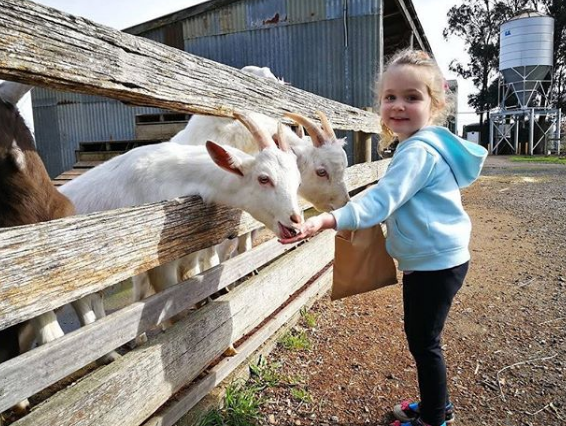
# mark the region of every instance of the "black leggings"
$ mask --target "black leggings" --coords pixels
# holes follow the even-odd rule
[[[416,271],[403,275],[404,326],[410,351],[416,362],[421,400],[421,417],[424,422],[434,426],[441,425],[445,419],[445,406],[449,399],[447,389],[446,368],[441,346],[441,334],[454,297],[463,284],[468,269],[469,261],[461,265],[448,269],[436,271]]]

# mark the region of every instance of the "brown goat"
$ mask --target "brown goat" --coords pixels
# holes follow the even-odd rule
[[[0,228],[32,224],[74,215],[75,209],[69,199],[57,191],[51,181],[43,163],[35,148],[33,136],[15,105],[32,87],[19,84],[5,82],[0,84]],[[30,349],[33,338],[29,332],[25,333],[27,325],[30,323],[35,332],[38,344],[42,344],[64,335],[53,312],[47,312],[27,322],[10,327],[0,332],[2,347],[0,351],[0,363]],[[20,410],[25,410],[28,405],[27,400],[17,405]]]
[[[33,137],[16,107],[10,100],[2,99],[2,86],[9,83],[3,83],[0,88],[0,228],[38,223],[73,215],[75,211],[71,201],[59,192],[52,183],[43,163],[35,149]]]

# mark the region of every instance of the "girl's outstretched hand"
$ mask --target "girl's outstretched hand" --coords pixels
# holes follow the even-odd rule
[[[332,214],[328,213],[324,213],[312,217],[306,220],[302,226],[299,234],[291,238],[279,239],[282,244],[288,244],[303,240],[311,237],[319,231],[323,229],[328,229],[335,228],[336,224],[335,218]]]

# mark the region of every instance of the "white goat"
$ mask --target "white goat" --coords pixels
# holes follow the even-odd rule
[[[200,195],[205,202],[222,204],[247,211],[256,219],[264,224],[280,237],[295,235],[302,218],[297,196],[300,180],[300,176],[295,156],[288,147],[282,124],[279,133],[279,150],[270,136],[261,129],[249,116],[235,113],[238,119],[253,136],[259,151],[253,156],[232,147],[223,147],[211,141],[206,142],[206,146],[188,146],[167,142],[137,148],[98,166],[60,187],[60,191],[72,200],[79,214],[137,205],[191,195]],[[177,267],[175,262],[160,267],[160,272],[151,283],[156,291],[178,282]],[[142,274],[134,279],[136,300],[142,299],[147,289],[147,282]],[[99,301],[95,301],[99,308]]]
[[[311,120],[296,114],[287,115],[298,123],[299,136],[286,126],[283,131],[291,148],[296,155],[302,181],[299,190],[299,195],[311,203],[320,211],[328,211],[343,206],[349,199],[344,179],[347,166],[347,158],[343,148],[345,139],[337,139],[334,132],[325,116],[319,113],[322,124],[322,130]],[[235,147],[249,153],[257,152],[257,148],[249,133],[238,121],[229,118],[210,116],[194,115],[185,128],[171,139],[172,142],[190,145],[202,145],[208,140],[222,141],[220,143]],[[177,280],[185,279],[230,257],[234,252],[234,241],[227,241],[218,246],[200,252],[200,267],[195,265],[195,257],[180,260],[180,269],[186,273]],[[278,127],[278,122],[270,117],[252,112],[251,117],[271,135],[275,135]],[[267,67],[246,66],[241,71],[282,83]],[[239,239],[238,252],[249,250],[252,244],[252,235],[246,234]],[[306,127],[312,138],[304,138],[302,134],[302,126]],[[159,274],[149,279],[159,279]]]
[[[334,132],[327,119],[322,113],[318,113],[322,123],[322,130],[312,121],[297,114],[286,114],[299,124],[305,126],[311,138],[302,138],[298,136],[288,127],[284,127],[283,131],[291,148],[296,155],[302,181],[299,190],[299,195],[311,203],[318,211],[330,211],[342,206],[350,199],[344,180],[347,163],[347,157],[343,148],[346,139],[337,139]],[[256,153],[258,149],[250,134],[241,123],[230,118],[212,116],[194,115],[183,130],[172,138],[171,142],[187,145],[203,145],[208,140],[213,140],[220,144],[232,146],[248,153]],[[252,113],[251,118],[270,135],[277,135],[278,121],[270,117],[257,113]],[[248,66],[241,70],[273,80],[279,81],[267,67]]]

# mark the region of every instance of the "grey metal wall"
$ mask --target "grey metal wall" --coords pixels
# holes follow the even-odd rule
[[[33,113],[35,133],[37,148],[52,178],[71,168],[76,163],[75,152],[80,142],[134,139],[135,115],[151,113],[162,111],[155,108],[133,107],[127,106],[116,100],[80,94],[55,91],[42,88],[35,88],[32,92]]]
[[[373,105],[372,87],[378,62],[378,45],[379,21],[376,14],[381,0],[249,0],[234,3],[219,9],[185,20],[183,24],[184,48],[188,52],[239,68],[248,65],[269,66],[276,75],[300,88],[339,101],[360,107]],[[154,39],[159,38],[155,30],[149,36]]]
[[[238,68],[248,65],[268,66],[274,74],[297,87],[313,93],[357,107],[368,107],[374,104],[373,88],[379,61],[379,48],[380,20],[378,15],[382,0],[249,0],[234,3],[182,21],[185,51]],[[162,41],[166,27],[139,34],[157,41]],[[350,161],[352,156],[351,142],[346,148]],[[352,134],[348,133],[348,140],[352,141]]]

